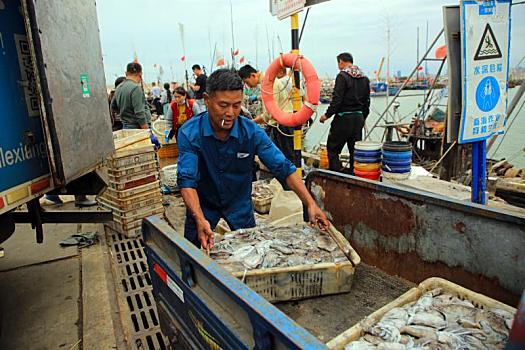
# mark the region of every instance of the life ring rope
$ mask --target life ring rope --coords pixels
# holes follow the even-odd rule
[[[312,64],[302,55],[290,53],[282,54],[272,62],[268,68],[261,89],[263,102],[269,114],[280,124],[286,126],[296,126],[304,124],[316,111],[319,101],[321,84],[314,69]],[[305,87],[304,102],[302,108],[298,111],[292,114],[284,112],[274,99],[274,95],[281,93],[288,85],[278,92],[274,92],[273,88],[277,73],[282,68],[291,68],[292,72],[298,70],[303,74],[305,81]],[[291,82],[290,78],[287,84]]]

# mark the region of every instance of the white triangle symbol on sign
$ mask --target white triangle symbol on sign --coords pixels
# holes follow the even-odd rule
[[[481,60],[497,58],[501,58],[502,54],[491,27],[489,23],[486,26],[475,54],[474,60]]]

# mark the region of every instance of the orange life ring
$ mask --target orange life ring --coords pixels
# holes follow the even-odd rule
[[[300,55],[292,53],[282,54],[271,63],[266,72],[262,86],[262,100],[269,114],[280,124],[286,126],[298,126],[307,122],[313,114],[315,108],[319,103],[321,83],[313,66],[310,61]],[[273,93],[273,87],[276,76],[279,70],[284,67],[290,68],[301,71],[307,84],[306,100],[302,107],[298,112],[292,113],[288,113],[281,110],[274,98]]]

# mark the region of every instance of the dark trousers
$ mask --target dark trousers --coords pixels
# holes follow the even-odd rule
[[[362,140],[362,131],[365,121],[362,114],[348,114],[341,116],[337,114],[331,124],[330,131],[327,142],[327,147],[329,163],[329,169],[333,171],[342,171],[342,165],[339,156],[345,144],[347,145],[350,157],[350,171],[353,175],[354,150],[355,142]]]
[[[294,129],[295,128],[279,125],[276,127],[270,126],[270,138],[275,145],[279,148],[286,158],[295,164],[294,137],[293,139]],[[285,191],[289,191],[290,189],[286,183],[279,180]],[[291,135],[293,136],[286,136]]]
[[[294,147],[294,140],[293,136],[294,132],[294,127],[288,127],[279,125],[276,127],[272,127],[274,126],[269,127],[270,131],[270,138],[273,142],[283,153],[285,157],[293,163],[295,158]],[[285,135],[292,135],[290,136]]]

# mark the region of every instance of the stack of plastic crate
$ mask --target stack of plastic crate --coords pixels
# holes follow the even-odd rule
[[[135,130],[121,130],[114,133],[115,153],[107,159],[107,176],[108,188],[99,198],[99,204],[113,212],[113,221],[106,224],[107,227],[128,237],[138,237],[141,233],[141,220],[148,216],[163,213],[162,199],[159,187],[159,172],[154,148],[149,139],[149,131]]]

